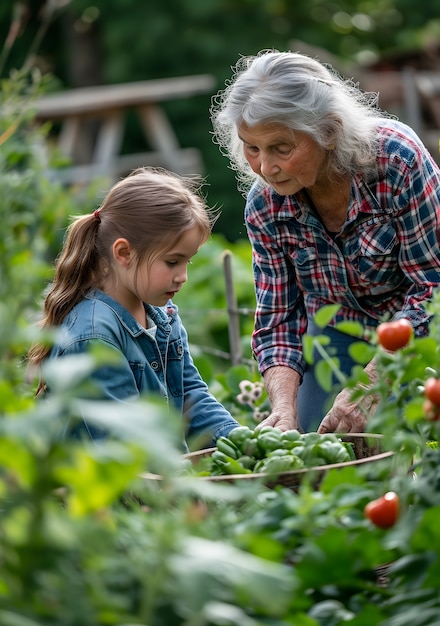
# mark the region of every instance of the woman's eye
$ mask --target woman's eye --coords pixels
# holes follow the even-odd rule
[[[253,146],[246,146],[246,151],[250,154],[254,155],[258,154],[259,151],[257,147]]]

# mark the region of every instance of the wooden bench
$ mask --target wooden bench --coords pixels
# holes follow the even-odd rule
[[[86,183],[96,177],[104,176],[114,179],[136,167],[147,165],[163,166],[181,175],[201,174],[203,169],[200,153],[196,148],[182,148],[162,104],[166,101],[182,98],[187,98],[201,94],[212,93],[215,83],[212,75],[196,75],[74,89],[47,95],[36,102],[36,122],[50,122],[59,127],[57,135],[57,144],[61,153],[69,159],[69,167],[53,169],[49,175],[65,183]],[[137,112],[149,150],[138,154],[121,154],[127,112],[131,109]]]

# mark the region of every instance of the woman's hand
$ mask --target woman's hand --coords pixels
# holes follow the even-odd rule
[[[342,432],[346,433],[353,432],[363,432],[369,417],[374,414],[380,398],[372,393],[368,393],[362,398],[356,402],[352,402],[353,389],[345,388],[336,397],[333,406],[323,419],[318,429],[318,433],[323,434],[334,432]],[[366,366],[365,370],[370,380],[370,386],[361,385],[364,390],[368,391],[373,384],[378,381],[374,360]]]
[[[264,421],[259,424],[257,428],[265,426],[271,426],[282,431],[292,430],[298,428],[296,401],[300,378],[298,373],[294,370],[288,367],[282,366],[276,366],[267,370],[264,374],[264,382],[270,401],[272,412]]]
[[[334,432],[350,433],[363,432],[369,417],[375,412],[379,399],[371,394],[355,403],[351,401],[353,389],[343,389],[337,396],[331,409],[323,419],[318,429],[317,433],[324,434]]]
[[[256,430],[265,426],[271,426],[280,430],[284,432],[290,430],[297,429],[298,427],[297,419],[296,418],[291,411],[285,414],[278,412],[274,411],[263,421],[256,426]]]

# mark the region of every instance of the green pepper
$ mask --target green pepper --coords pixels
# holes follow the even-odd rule
[[[228,463],[228,459],[227,455],[222,452],[218,450],[215,450],[211,455],[211,460],[213,464],[218,466],[221,467],[227,464]]]
[[[238,460],[230,458],[228,463],[223,468],[226,474],[247,474],[252,473],[252,470],[243,466]]]
[[[302,438],[301,434],[298,430],[294,429],[288,431],[282,432],[281,437],[281,441],[283,448],[287,449],[291,449],[302,442]]]
[[[260,434],[268,432],[272,432],[278,429],[275,429],[271,426],[263,426],[263,427],[256,429],[257,436]],[[279,430],[278,432],[280,432]]]
[[[211,455],[212,463],[212,468],[211,475],[241,474],[251,473],[250,469],[244,467],[235,459],[216,449]]]
[[[258,439],[255,437],[251,437],[242,444],[242,452],[244,455],[256,458],[262,458],[263,455],[258,445]]]
[[[283,448],[277,448],[273,450],[268,452],[266,456],[268,457],[266,458],[277,456],[292,456],[291,451]]]
[[[263,433],[259,433],[257,437],[257,442],[259,449],[266,454],[271,451],[282,448],[281,432],[277,429],[271,429],[271,431],[267,431]]]
[[[230,440],[226,437],[220,436],[216,441],[217,450],[234,459],[237,459],[241,454],[239,450],[235,444]]]
[[[253,470],[254,467],[257,461],[254,457],[246,455],[243,455],[237,459],[237,462],[241,464],[244,468],[248,469]]]
[[[254,469],[254,472],[272,474],[278,474],[282,472],[292,471],[303,468],[304,462],[293,454],[287,454],[285,455],[272,455],[264,459],[257,464]]]
[[[305,466],[310,467],[322,464],[322,460],[316,452],[314,445],[309,445],[307,446],[302,444],[294,447],[294,454],[300,458],[301,458]]]
[[[320,447],[320,453],[325,461],[330,464],[346,462],[352,460],[348,451],[342,443],[337,441],[325,441]]]
[[[243,450],[243,444],[249,439],[253,437],[254,433],[255,432],[246,426],[238,426],[229,432],[228,439],[237,446],[238,450]]]
[[[315,444],[321,442],[326,435],[321,435],[315,432],[311,432],[309,433],[305,433],[301,436],[303,444],[306,446]]]

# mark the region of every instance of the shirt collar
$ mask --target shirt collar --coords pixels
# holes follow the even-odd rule
[[[145,331],[141,324],[116,300],[107,294],[98,289],[93,289],[85,298],[99,300],[107,305],[115,314],[123,325],[132,336],[137,336]],[[178,308],[169,301],[164,307],[153,306],[144,302],[147,313],[158,327],[164,328],[174,321]]]

